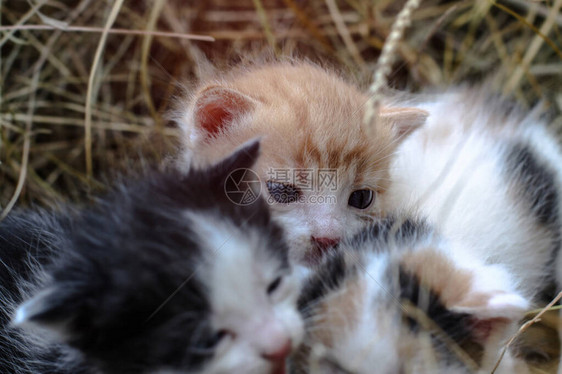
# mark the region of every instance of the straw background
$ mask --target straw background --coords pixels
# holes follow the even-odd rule
[[[369,85],[380,51],[403,1],[379,0],[206,0],[0,0],[0,209],[34,205],[52,207],[68,201],[84,202],[108,185],[117,173],[137,169],[173,156],[176,145],[177,128],[166,118],[177,97],[200,76],[199,63],[204,57],[218,67],[226,67],[258,54],[292,55],[326,63],[346,71],[365,87]],[[390,87],[415,91],[421,88],[487,81],[528,109],[542,101],[551,114],[553,128],[559,133],[562,126],[562,0],[443,1],[427,0],[412,14],[412,23],[401,40],[389,80]],[[210,36],[214,41],[198,41],[176,36],[153,36],[151,31]],[[552,360],[547,363],[538,357],[537,372],[552,372]],[[104,28],[135,30],[140,34],[103,33]],[[537,340],[559,342],[550,329]],[[78,31],[75,27],[91,28]]]

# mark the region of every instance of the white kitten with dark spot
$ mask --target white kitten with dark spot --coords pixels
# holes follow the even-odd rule
[[[535,111],[526,113],[494,96],[484,89],[471,89],[465,88],[430,97],[421,96],[418,103],[410,103],[431,113],[424,127],[413,133],[399,148],[391,164],[390,173],[391,183],[381,203],[388,209],[394,208],[418,213],[434,226],[455,246],[488,263],[499,263],[515,276],[518,286],[532,299],[543,297],[543,302],[554,297],[556,278],[555,264],[562,244],[562,153],[554,135],[548,131],[547,124]],[[541,285],[551,285],[549,294],[535,295],[545,289]],[[528,259],[532,256],[533,261],[531,266]]]

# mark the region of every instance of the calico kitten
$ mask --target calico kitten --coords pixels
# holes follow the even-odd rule
[[[389,187],[380,202],[384,210],[403,210],[409,215],[424,217],[425,225],[408,220],[393,236],[390,223],[375,225],[370,231],[340,245],[337,252],[323,264],[309,283],[300,304],[307,321],[307,340],[301,352],[300,367],[313,372],[368,373],[377,366],[377,373],[447,373],[490,372],[501,348],[526,309],[543,306],[556,295],[556,260],[560,258],[561,228],[562,155],[559,148],[543,122],[532,114],[522,115],[480,90],[457,90],[423,103],[408,103],[429,112],[426,123],[400,145],[391,163]],[[513,357],[502,362],[504,372],[526,372],[526,366]],[[468,352],[471,359],[467,361],[450,347],[458,347]],[[530,347],[520,352],[540,357]],[[321,346],[320,353],[314,352],[315,346]],[[413,317],[409,305],[415,306]]]
[[[425,125],[409,137],[399,148],[391,164],[390,173],[391,183],[381,202],[385,209],[398,209],[417,212],[451,241],[451,245],[466,248],[470,255],[488,263],[500,263],[516,277],[517,285],[533,300],[547,302],[555,296],[556,280],[555,264],[562,244],[562,153],[554,136],[548,131],[546,123],[535,112],[525,113],[497,98],[493,97],[483,89],[459,89],[411,104],[430,113]],[[545,289],[545,284],[552,285],[550,290]]]
[[[385,193],[388,183],[388,170],[390,158],[399,143],[413,130],[422,124],[427,114],[424,110],[399,106],[383,107],[375,123],[375,136],[369,139],[362,124],[366,95],[333,72],[305,62],[281,62],[235,70],[218,78],[202,82],[188,102],[187,109],[180,113],[177,120],[184,131],[184,149],[180,160],[184,165],[206,163],[222,157],[244,142],[257,136],[262,136],[262,155],[254,168],[262,182],[267,200],[272,204],[273,216],[286,230],[292,257],[300,261],[310,262],[326,248],[338,242],[344,233],[356,231],[380,211],[379,197]]]
[[[292,373],[325,374],[408,374],[436,373],[444,374],[490,373],[496,362],[503,343],[515,330],[516,324],[531,304],[516,287],[516,280],[500,266],[481,263],[469,263],[449,251],[450,243],[423,222],[416,220],[396,221],[390,218],[375,224],[352,239],[342,241],[337,250],[330,253],[305,285],[299,305],[305,319],[306,333],[303,344],[294,357]],[[528,373],[527,366],[510,352],[504,357],[497,373]]]
[[[261,199],[243,206],[230,203],[224,191],[225,180],[233,170],[252,167],[258,155],[259,143],[254,141],[212,167],[192,170],[183,176],[176,173],[155,173],[143,179],[120,187],[87,210],[59,214],[23,213],[12,215],[0,224],[1,296],[2,302],[0,332],[0,373],[54,373],[67,374],[182,373],[223,374],[230,373],[285,374],[285,358],[302,337],[302,321],[296,309],[298,286],[288,258],[288,250],[280,228],[271,221],[266,203]]]
[[[499,264],[512,274],[519,289],[538,305],[544,305],[562,289],[562,257],[559,250],[562,244],[562,153],[555,137],[548,131],[546,123],[533,112],[525,114],[486,93],[484,89],[459,89],[412,105],[430,112],[426,125],[403,142],[391,166],[390,177],[392,182],[385,197],[384,206],[419,211],[451,241],[451,246],[468,248],[471,258],[479,258],[487,263]]]

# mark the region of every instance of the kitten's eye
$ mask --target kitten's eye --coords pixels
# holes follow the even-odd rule
[[[287,204],[297,202],[301,195],[301,191],[296,187],[294,185],[277,182],[271,181],[267,181],[266,185],[272,198],[278,203]]]
[[[234,337],[234,333],[226,329],[220,329],[222,330],[218,330],[212,338],[211,340],[208,348],[212,348],[216,346],[224,339],[229,336]]]
[[[270,295],[280,286],[282,279],[282,277],[278,277],[271,283],[270,284],[267,289],[267,294]]]
[[[370,206],[373,200],[374,194],[373,190],[365,189],[363,190],[357,190],[352,192],[350,196],[348,201],[348,205],[360,209],[365,209]]]

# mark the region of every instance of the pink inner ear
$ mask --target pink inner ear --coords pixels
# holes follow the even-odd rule
[[[198,126],[206,132],[210,136],[217,136],[225,127],[229,125],[238,117],[243,115],[253,108],[253,103],[252,99],[242,94],[230,89],[216,86],[207,89],[202,92],[196,104],[195,120]]]
[[[477,342],[482,343],[486,342],[494,330],[500,329],[506,327],[510,321],[508,319],[497,317],[499,318],[493,318],[478,320],[480,319],[474,319],[472,326],[473,337],[475,338]]]
[[[221,102],[216,101],[214,102],[210,102],[208,103],[198,110],[196,120],[204,131],[213,136],[217,135],[224,126],[226,124],[232,121],[234,115],[226,108],[221,105]]]

